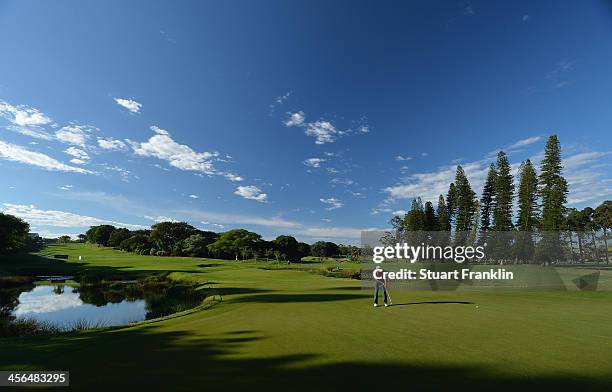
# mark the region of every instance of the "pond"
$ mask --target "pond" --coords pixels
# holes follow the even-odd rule
[[[33,319],[44,322],[48,322],[60,327],[69,327],[85,320],[92,325],[98,325],[109,326],[125,324],[132,322],[145,320],[147,313],[145,299],[126,299],[116,303],[108,303],[100,306],[84,302],[79,295],[77,288],[54,285],[35,286],[31,291],[22,292],[19,296],[17,306],[10,314],[17,319]]]
[[[191,286],[176,284],[166,281],[147,284],[136,281],[115,282],[103,285],[53,284],[54,279],[46,279],[45,284],[32,284],[0,289],[0,322],[9,323],[26,320],[32,320],[64,330],[68,330],[86,327],[116,326],[163,316],[192,308],[202,303],[205,295]]]

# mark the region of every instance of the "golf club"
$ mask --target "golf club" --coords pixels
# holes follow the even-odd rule
[[[388,300],[389,300],[389,304],[392,305],[392,301],[389,290],[388,289],[387,284],[384,284],[384,286]]]

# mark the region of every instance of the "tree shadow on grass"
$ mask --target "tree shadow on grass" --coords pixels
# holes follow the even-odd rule
[[[162,332],[154,327],[149,326],[141,328],[76,334],[52,338],[22,339],[8,339],[3,342],[3,354],[0,358],[0,370],[29,369],[61,369],[70,371],[70,390],[87,391],[124,390],[128,388],[139,390],[191,390],[218,389],[226,391],[241,390],[291,391],[388,390],[395,388],[399,390],[494,390],[498,391],[539,390],[605,391],[612,387],[609,375],[597,379],[559,375],[538,377],[525,375],[512,376],[496,374],[492,368],[455,365],[421,365],[391,362],[333,362],[313,364],[313,360],[326,360],[325,355],[314,353],[297,353],[288,355],[270,356],[265,353],[241,355],[242,350],[266,338],[260,333],[250,330],[236,331],[237,337],[217,334],[194,335],[186,331]]]
[[[295,294],[269,293],[271,294],[259,294],[242,297],[232,300],[232,302],[251,302],[274,303],[288,303],[311,302],[326,302],[348,300],[370,298],[370,295],[360,294]]]
[[[417,305],[438,304],[458,304],[465,305],[474,304],[474,302],[466,301],[420,301],[418,302],[411,302],[405,303],[393,304],[393,306],[400,306]]]
[[[17,275],[40,276],[44,275],[71,276],[78,278],[86,276],[91,279],[122,280],[142,279],[149,276],[155,275],[162,276],[172,272],[195,273],[202,273],[202,271],[192,270],[171,269],[149,270],[134,269],[130,266],[114,266],[94,265],[87,262],[77,262],[73,260],[56,259],[51,256],[47,257],[36,254],[13,254],[13,255],[0,255],[0,275]]]

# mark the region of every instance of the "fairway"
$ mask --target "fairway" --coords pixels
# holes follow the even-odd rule
[[[222,295],[222,301],[208,309],[120,328],[112,328],[49,338],[2,339],[1,369],[70,369],[72,390],[105,390],[133,385],[141,388],[183,390],[199,387],[248,388],[258,381],[273,389],[311,389],[313,384],[324,390],[351,387],[358,389],[373,388],[381,382],[388,386],[428,388],[433,381],[446,388],[465,386],[483,390],[502,379],[501,388],[610,389],[612,372],[612,292],[525,292],[501,293],[393,291],[394,307],[373,309],[370,290],[363,290],[359,281],[288,269],[262,269],[269,263],[228,261],[205,259],[140,256],[90,245],[72,244],[64,246],[49,246],[47,253],[70,254],[69,262],[45,259],[45,267],[49,272],[96,271],[115,274],[171,272],[171,278],[198,282],[203,289]],[[28,271],[28,261],[2,264],[6,271]],[[76,262],[78,254],[83,256],[83,263]]]

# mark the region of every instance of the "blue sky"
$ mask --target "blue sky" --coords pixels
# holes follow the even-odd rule
[[[136,228],[164,219],[186,220],[198,228],[219,231],[243,226],[270,238],[287,233],[309,242],[321,239],[357,243],[360,229],[384,228],[393,214],[408,209],[414,196],[435,200],[453,179],[455,163],[461,162],[478,193],[496,150],[505,149],[515,167],[527,157],[539,162],[547,135],[557,133],[562,143],[572,206],[595,205],[612,196],[612,8],[604,2],[548,1],[373,2],[333,1],[122,2],[14,1],[0,3],[0,187],[0,209],[27,219],[35,230],[46,235],[82,233],[89,225],[109,222]]]

